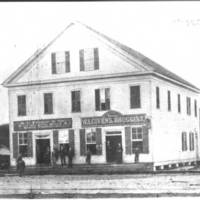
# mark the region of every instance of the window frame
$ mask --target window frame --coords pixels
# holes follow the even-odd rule
[[[179,94],[177,95],[178,107],[178,113],[181,113],[181,95]]]
[[[44,108],[44,115],[49,115],[54,114],[54,97],[53,92],[45,92],[44,94],[43,92],[43,96]],[[51,94],[51,109],[49,112],[48,109],[47,107],[48,107],[47,103],[45,101],[45,95],[48,95]],[[46,104],[47,106],[46,108]],[[47,110],[45,109],[47,108]]]
[[[98,88],[94,90],[95,93],[95,111],[106,111],[111,110],[111,91],[110,87],[100,87],[102,88]],[[106,102],[101,102],[101,90],[104,90],[104,95],[105,101]],[[97,89],[99,93],[99,94],[98,98],[100,99],[96,99],[97,98],[96,93]],[[107,96],[106,97],[106,90],[110,92],[107,93],[109,95]],[[104,103],[105,104],[105,108],[102,107],[102,104]],[[96,105],[98,101],[99,105],[98,106]]]
[[[183,131],[182,134],[182,152],[185,151],[189,150],[188,149],[187,140],[187,132]]]
[[[138,151],[141,153],[143,153],[143,147],[144,143],[143,145],[144,141],[144,139],[143,126],[132,126],[131,129],[131,153],[134,154],[135,152],[134,148],[133,147],[133,143],[135,142],[136,143],[137,142],[142,143],[141,146],[142,146],[140,150]],[[138,138],[137,133],[138,135],[138,129],[141,129],[141,134],[142,138]],[[136,129],[136,134],[137,138],[133,138],[133,129]]]
[[[129,88],[129,93],[130,97],[129,95],[130,99],[129,97],[130,101],[130,109],[141,109],[142,107],[141,92],[141,87],[142,89],[141,85],[137,84],[138,85],[130,85]],[[134,102],[133,99],[134,96],[131,94],[131,88],[132,88],[136,87],[134,88],[138,87],[139,88],[138,92],[139,90],[139,95],[138,99],[139,99],[137,103],[139,104],[135,105],[133,105],[135,104],[131,102]]]
[[[191,98],[190,97],[186,97],[186,111],[187,115],[191,115]]]
[[[23,157],[29,157],[28,154],[28,132],[19,132],[18,135],[18,151],[21,155],[22,154]],[[26,147],[26,154],[24,154],[21,152],[20,151],[20,147]],[[26,143],[25,140],[25,138],[26,139]],[[23,143],[20,142],[21,140],[22,142]],[[26,134],[26,138],[25,137]],[[21,135],[21,139],[20,137]]]
[[[171,91],[169,89],[167,92],[167,103],[168,111],[170,112],[172,110],[171,105]]]
[[[197,117],[197,100],[195,98],[194,103],[194,116]]]
[[[51,74],[62,74],[69,73],[70,71],[70,51],[68,50],[66,51],[60,51],[52,52],[51,55],[51,62],[52,70]],[[63,53],[64,55],[64,61],[62,62],[57,62],[58,53],[59,54],[60,54]],[[63,66],[61,67],[63,68],[62,71],[63,72],[58,72],[58,63],[62,63]],[[66,52],[68,55],[68,61],[66,58]],[[54,71],[53,69],[54,67]],[[54,65],[56,66],[53,66]]]
[[[99,70],[99,48],[97,47],[92,47],[88,48],[84,48],[80,49],[79,50],[80,71],[88,72],[92,71]],[[87,51],[91,51],[92,52],[87,52]],[[92,66],[89,65],[93,64],[92,65]],[[87,53],[89,54],[86,54]],[[87,55],[89,56],[86,56]],[[82,65],[84,66],[81,66]]]
[[[27,116],[27,96],[24,94],[20,94],[22,95],[17,95],[17,114],[19,117],[23,116]],[[25,99],[25,104],[22,104],[20,101],[20,97],[21,98],[24,97]],[[23,105],[25,107],[22,108],[21,106]]]
[[[189,149],[190,151],[194,151],[195,149],[194,142],[195,144],[194,140],[195,140],[194,136],[194,132],[189,132]]]
[[[94,147],[95,149],[95,153],[93,152],[90,153],[93,155],[98,155],[97,148],[97,132],[95,128],[89,128],[85,129],[85,144],[86,152],[90,145],[91,146],[96,146]],[[92,140],[90,141],[88,141],[88,134],[96,134],[95,135],[95,141]],[[93,136],[91,135],[91,139],[92,139]]]
[[[156,87],[156,108],[159,109],[160,109],[160,89],[157,85]]]
[[[74,113],[80,113],[81,111],[81,92],[82,94],[81,89],[74,89],[76,90],[71,90],[71,112]],[[79,92],[79,100],[76,100],[76,103],[77,101],[79,106],[78,109],[75,109],[76,105],[75,107],[73,97],[73,92]]]

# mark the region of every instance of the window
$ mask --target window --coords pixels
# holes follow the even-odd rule
[[[159,110],[160,106],[160,96],[159,87],[156,87],[156,108],[158,108]]]
[[[44,114],[53,114],[53,97],[52,93],[45,93],[44,96]]]
[[[182,132],[182,151],[187,151],[187,136],[186,132]]]
[[[80,91],[73,91],[71,92],[72,102],[72,112],[81,112],[81,108],[80,97]]]
[[[131,86],[130,89],[130,100],[131,108],[139,108],[141,107],[140,96],[140,86]]]
[[[171,93],[172,92],[168,91],[168,111],[171,111]]]
[[[80,61],[80,71],[89,71],[98,70],[99,68],[99,53],[98,48],[90,48],[86,49],[82,49],[79,51]]]
[[[97,154],[96,143],[96,130],[94,129],[86,129],[86,147],[87,151],[89,149],[91,153],[91,154],[95,155]]]
[[[69,51],[64,52],[63,50],[63,52],[59,52],[53,53],[51,54],[52,66],[52,74],[60,74],[70,72],[70,55]]]
[[[178,113],[181,113],[181,98],[179,93],[178,96]]]
[[[193,151],[194,149],[194,134],[195,133],[191,132],[189,134],[189,141],[190,147],[190,151]]]
[[[135,127],[131,129],[132,133],[132,138],[131,136],[132,140],[132,153],[134,153],[138,150],[136,149],[139,149],[139,152],[143,152],[143,131],[142,127]]]
[[[188,97],[186,97],[186,105],[187,109],[186,107],[187,111],[187,115],[191,115],[191,99]]]
[[[96,89],[95,92],[95,103],[96,111],[110,110],[110,89],[108,88],[104,88],[100,89]]]
[[[22,154],[23,157],[28,157],[28,133],[19,133],[19,142],[18,140],[19,148],[19,153]]]
[[[197,100],[194,100],[194,112],[196,118],[197,116]]]
[[[25,116],[26,114],[26,96],[25,95],[21,95],[17,97],[18,105],[18,116]]]

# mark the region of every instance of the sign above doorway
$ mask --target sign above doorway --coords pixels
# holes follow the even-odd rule
[[[144,114],[139,114],[123,115],[120,113],[116,111],[108,111],[101,116],[99,117],[87,117],[81,118],[81,123],[83,128],[90,127],[96,127],[109,126],[113,126],[130,125],[146,124],[146,115]]]

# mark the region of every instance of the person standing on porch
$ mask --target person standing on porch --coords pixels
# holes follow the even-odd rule
[[[86,154],[86,162],[89,166],[91,163],[91,152],[89,148],[88,147]]]
[[[19,174],[19,175],[21,178],[24,174],[25,167],[25,163],[23,159],[21,154],[20,153],[17,159],[17,170]]]
[[[118,164],[122,163],[122,153],[123,151],[121,143],[118,143],[116,151],[117,153],[117,162]]]
[[[65,154],[65,149],[63,144],[61,144],[60,148],[60,152],[61,166],[64,167],[62,166],[66,165]]]
[[[68,153],[68,167],[71,168],[72,168],[73,164],[72,160],[73,161],[74,154],[74,150],[70,145]]]

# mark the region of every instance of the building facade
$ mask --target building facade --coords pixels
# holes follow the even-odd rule
[[[16,158],[21,152],[27,165],[48,164],[52,160],[51,152],[64,146],[68,149],[71,145],[75,154],[73,162],[77,164],[85,163],[86,151],[91,150],[91,163],[135,163],[135,155],[139,153],[139,163],[152,164],[152,170],[161,166],[189,162],[196,162],[199,158],[199,128],[198,97],[199,89],[141,54],[83,24],[77,22],[72,23],[44,48],[38,51],[31,57],[3,83],[5,87],[8,87],[9,101],[10,133],[11,165],[15,165]]]

